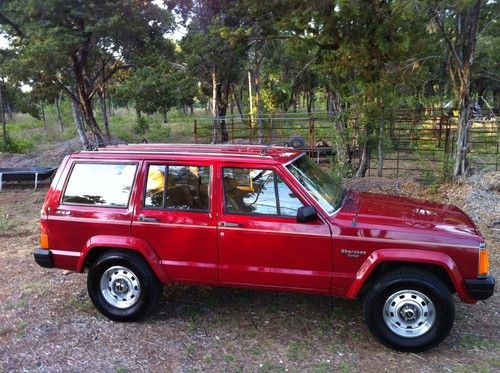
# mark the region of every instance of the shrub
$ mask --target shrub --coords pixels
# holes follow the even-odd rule
[[[139,135],[143,135],[149,131],[149,124],[145,117],[142,116],[137,118],[137,121],[134,127],[134,133],[138,134]]]
[[[30,139],[26,138],[22,139],[12,138],[8,138],[7,145],[0,141],[0,152],[17,153],[31,153],[34,149],[34,144]]]

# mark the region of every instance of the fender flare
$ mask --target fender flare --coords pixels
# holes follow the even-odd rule
[[[469,293],[459,269],[454,261],[447,255],[443,253],[423,250],[408,250],[382,249],[373,252],[365,261],[361,266],[357,272],[354,280],[346,293],[346,297],[352,299],[358,295],[362,287],[366,282],[373,271],[377,267],[382,263],[387,262],[402,262],[426,264],[436,265],[444,269],[447,273],[454,286],[455,290],[462,301],[469,304],[473,304],[476,302]]]
[[[77,272],[83,272],[85,267],[85,262],[88,255],[93,249],[126,249],[141,254],[149,265],[159,280],[163,283],[167,282],[168,278],[161,265],[160,260],[150,244],[145,240],[139,238],[127,236],[99,235],[90,238],[86,243],[82,251],[77,264]]]

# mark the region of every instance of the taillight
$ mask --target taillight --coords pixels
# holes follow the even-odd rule
[[[42,220],[41,219],[39,223],[40,231],[40,248],[45,249],[49,249],[49,242],[48,235],[46,227],[46,221]]]
[[[478,277],[483,277],[488,275],[489,271],[489,262],[488,251],[485,243],[481,243],[479,247],[479,258],[478,273]]]

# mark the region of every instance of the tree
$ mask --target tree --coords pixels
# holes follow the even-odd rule
[[[187,26],[187,35],[179,42],[187,65],[187,70],[190,74],[201,82],[203,91],[207,93],[212,91],[214,124],[214,135],[212,141],[218,141],[216,134],[220,131],[220,141],[224,142],[228,141],[228,133],[225,120],[231,93],[231,89],[234,84],[242,81],[244,75],[242,67],[246,59],[247,43],[240,41],[246,38],[245,33],[238,38],[228,34],[228,30],[237,29],[241,22],[241,18],[237,12],[232,12],[231,9],[236,9],[232,1],[226,0],[213,1],[209,2],[200,0],[187,1],[175,0],[167,0],[166,3],[170,9],[175,10],[191,23]]]
[[[482,0],[456,1],[452,4],[437,2],[432,2],[429,8],[429,15],[434,22],[442,37],[449,53],[448,64],[449,73],[459,102],[459,121],[457,140],[457,146],[453,176],[456,180],[460,176],[465,174],[467,167],[467,156],[469,137],[469,130],[472,123],[470,113],[470,96],[471,70],[475,53]]]
[[[157,39],[162,39],[165,32],[171,28],[172,20],[168,11],[160,8],[148,0],[108,0],[104,1],[52,0],[11,0],[0,3],[0,13],[13,24],[5,23],[1,29],[9,34],[18,57],[12,69],[13,73],[19,80],[56,86],[76,103],[86,123],[98,144],[106,143],[101,129],[93,113],[93,100],[104,84],[120,70],[127,69],[133,65],[135,58]]]

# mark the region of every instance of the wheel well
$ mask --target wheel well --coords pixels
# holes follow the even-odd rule
[[[425,263],[405,262],[389,261],[391,262],[384,262],[378,265],[370,274],[368,278],[363,285],[363,286],[358,295],[358,297],[364,297],[366,292],[378,278],[392,270],[403,267],[420,269],[428,272],[434,275],[443,281],[452,294],[456,292],[453,283],[450,278],[446,270],[442,267],[438,265]]]
[[[147,261],[141,253],[137,251],[131,249],[111,247],[93,247],[86,255],[84,267],[84,271],[92,266],[95,261],[102,255],[107,252],[111,251],[122,252],[127,252],[136,255],[141,258],[147,263]]]

